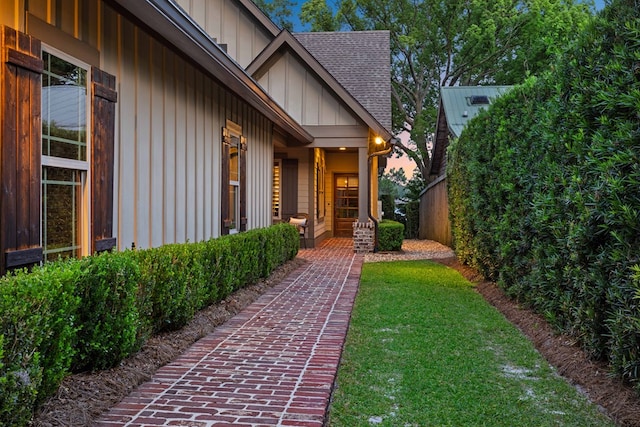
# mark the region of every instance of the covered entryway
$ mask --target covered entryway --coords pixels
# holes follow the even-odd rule
[[[353,223],[358,220],[359,194],[359,180],[357,174],[336,174],[334,180],[334,237],[353,237]]]

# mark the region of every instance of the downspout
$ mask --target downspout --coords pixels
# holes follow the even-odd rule
[[[368,196],[367,200],[368,202],[368,206],[367,211],[368,217],[374,224],[374,247],[373,251],[374,253],[378,252],[378,228],[379,224],[377,219],[372,215],[371,210],[372,205],[371,184],[371,175],[372,161],[373,157],[377,157],[386,155],[390,153],[393,149],[396,141],[395,138],[391,138],[388,142],[389,146],[383,150],[371,153],[368,157]]]

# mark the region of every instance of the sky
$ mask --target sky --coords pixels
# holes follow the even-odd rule
[[[403,168],[408,178],[410,178],[416,166],[414,162],[408,159],[408,157],[404,156],[397,158],[394,156],[388,159],[388,165],[386,169],[388,171],[392,168],[397,168],[395,169]],[[292,9],[292,19],[294,26],[294,32],[300,32],[309,31],[308,26],[303,26],[300,22],[298,18],[301,6],[307,0],[294,0],[294,5]],[[595,7],[597,11],[603,9],[605,0],[595,0]],[[406,142],[406,135],[398,135],[402,140]],[[334,0],[326,0],[329,5],[334,4]]]

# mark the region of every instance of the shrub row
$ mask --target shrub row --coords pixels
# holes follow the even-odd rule
[[[278,266],[295,256],[299,248],[299,237],[296,229],[287,223],[197,243],[175,244],[145,250],[104,253],[90,257],[48,263],[31,271],[19,270],[0,278],[0,419],[7,425],[26,426],[36,406],[56,391],[63,378],[71,372],[110,368],[139,349],[148,337],[155,333],[184,326],[197,311],[224,298],[232,292],[269,274]]]
[[[560,329],[575,335],[593,357],[608,360],[613,371],[627,380],[637,383],[640,377],[640,122],[640,12],[634,0],[615,0],[600,13],[588,28],[558,61],[555,70],[537,79],[531,79],[494,102],[491,108],[471,121],[449,152],[448,176],[450,211],[456,253],[463,261],[476,267],[487,277],[496,280],[506,291],[535,308]]]
[[[382,251],[397,251],[401,249],[404,236],[404,229],[405,227],[402,223],[391,220],[385,220],[380,221],[378,229],[378,249]]]

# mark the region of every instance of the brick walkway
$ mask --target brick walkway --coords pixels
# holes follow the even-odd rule
[[[98,421],[96,426],[188,426],[192,427],[225,426],[323,426],[326,412],[358,286],[364,256],[354,254],[351,239],[330,239],[318,249],[302,249],[298,256],[309,261],[232,319],[196,343],[174,362],[160,369],[150,381],[142,385]]]

